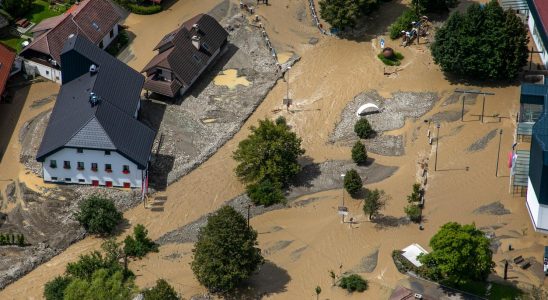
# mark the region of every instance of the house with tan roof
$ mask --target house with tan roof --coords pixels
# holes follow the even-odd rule
[[[121,16],[110,0],[84,0],[76,4],[63,14],[52,18],[45,19],[32,29],[33,41],[21,51],[20,56],[24,58],[25,70],[28,74],[39,75],[56,82],[62,83],[61,70],[61,61],[60,56],[64,45],[69,36],[74,35],[83,36],[103,50],[115,39],[119,32],[119,25],[122,20]]]
[[[163,37],[154,49],[159,52],[145,67],[141,72],[146,73],[146,80],[143,88],[148,91],[172,98],[182,95],[191,87],[208,66],[212,65],[217,58],[221,55],[227,44],[228,33],[214,18],[206,14],[200,14],[183,23],[179,28]]]

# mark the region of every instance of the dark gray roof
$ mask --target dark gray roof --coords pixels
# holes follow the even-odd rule
[[[228,34],[224,28],[212,17],[206,14],[200,14],[185,22],[180,28],[164,37],[156,47],[156,49],[162,48],[162,52],[155,56],[145,67],[142,72],[146,72],[148,77],[152,74],[157,66],[172,70],[178,80],[188,86],[200,75],[200,71],[206,66],[213,54],[223,46],[227,40]],[[193,36],[199,36],[201,45],[199,50],[194,47],[191,40]],[[198,25],[198,29],[193,27],[194,23]]]
[[[50,154],[64,147],[75,147],[91,149],[114,150],[137,164],[142,168],[146,168],[156,132],[134,118],[140,99],[140,93],[144,80],[143,76],[103,51],[83,37],[75,36],[68,39],[61,57],[66,63],[62,64],[63,82],[37,155],[37,160],[42,161]],[[91,105],[90,100],[91,92],[99,98],[98,105]],[[98,65],[98,73],[89,73],[90,62]],[[66,74],[70,80],[66,81],[64,69],[68,69]]]

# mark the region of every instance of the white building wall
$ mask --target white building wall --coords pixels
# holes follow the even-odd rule
[[[117,37],[119,32],[118,27],[119,27],[117,23],[112,29],[113,31],[113,36],[111,39],[110,34],[110,29],[103,38],[102,43],[103,41],[103,49],[107,48],[113,40]]]
[[[530,179],[528,180],[527,201],[527,205],[529,213],[536,231],[541,231],[543,232],[548,231],[548,206],[540,204],[539,203],[532,185]]]
[[[548,67],[548,53],[546,48],[543,44],[538,32],[534,19],[532,16],[529,16],[528,23],[528,25],[531,35],[536,46],[538,51],[542,51],[542,53],[539,53],[542,62],[544,63],[545,67]]]
[[[52,67],[28,60],[25,59],[24,62],[27,66],[33,67],[35,68],[37,73],[35,74],[41,76],[55,82],[61,84],[62,79],[61,75],[61,71]]]
[[[144,170],[139,170],[137,165],[115,151],[111,151],[111,155],[105,155],[105,151],[101,150],[92,150],[84,149],[82,153],[77,153],[77,149],[73,148],[64,148],[59,151],[54,153],[46,158],[43,164],[43,177],[45,182],[64,182],[78,184],[92,184],[92,180],[98,180],[100,185],[106,185],[106,181],[111,181],[114,186],[123,187],[125,183],[129,182],[131,187],[136,188],[141,188],[143,174]],[[109,173],[105,171],[105,164],[111,164],[113,171]],[[77,170],[77,162],[84,162],[84,170]],[[123,174],[123,165],[128,165],[130,170],[129,174]],[[98,163],[97,171],[91,171],[91,163]],[[57,164],[57,168],[51,168],[50,165],[51,160],[56,160]],[[70,161],[70,169],[64,169],[64,161]],[[65,181],[65,178],[71,178],[70,182]],[[53,180],[52,177],[57,177],[57,180]],[[78,182],[83,179],[85,182]]]

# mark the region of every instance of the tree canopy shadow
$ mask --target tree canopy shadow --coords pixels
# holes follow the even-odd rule
[[[375,228],[381,230],[379,229],[383,229],[396,228],[401,226],[410,224],[409,218],[405,217],[400,217],[398,218],[393,216],[389,216],[380,214],[375,218],[370,221],[375,224]]]
[[[302,187],[309,188],[313,186],[312,181],[321,175],[321,170],[319,164],[313,162],[312,158],[305,156],[301,158],[300,157],[299,162],[302,166],[301,171],[293,178],[292,182],[292,186],[297,187]]]
[[[166,190],[168,183],[168,176],[173,168],[175,160],[175,157],[171,155],[167,155],[156,153],[152,153],[152,162],[150,166],[150,173],[149,178],[150,180],[149,185],[156,190],[161,191]]]
[[[258,272],[249,279],[248,281],[244,283],[247,288],[243,288],[231,295],[226,297],[226,299],[241,299],[243,300],[260,299],[266,296],[287,291],[287,285],[291,279],[287,271],[270,261],[266,261],[260,268]]]

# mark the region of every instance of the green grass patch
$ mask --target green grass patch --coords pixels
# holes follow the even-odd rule
[[[30,10],[25,17],[33,23],[37,24],[43,20],[52,17],[57,16],[65,12],[69,7],[68,5],[49,5],[48,1],[40,0],[35,0],[32,5]]]
[[[492,282],[467,282],[454,288],[479,296],[484,297],[491,300],[508,300],[519,299],[524,296],[523,292],[515,286]]]
[[[394,51],[394,56],[390,58],[385,58],[382,53],[378,54],[377,56],[385,65],[392,66],[399,66],[404,58],[404,57],[401,53],[397,52]]]
[[[1,43],[16,51],[18,53],[22,50],[22,46],[21,44],[25,39],[19,37],[11,36],[8,36],[4,37],[0,37],[0,43]]]

